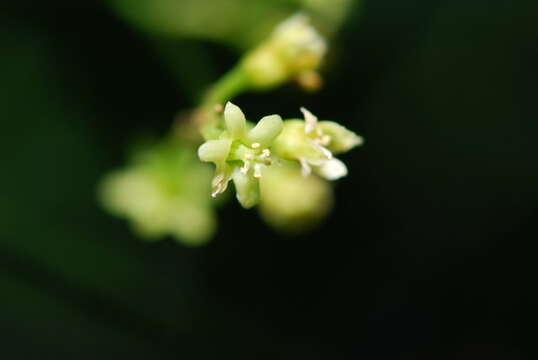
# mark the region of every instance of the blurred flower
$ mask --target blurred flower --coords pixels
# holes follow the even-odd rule
[[[287,163],[280,166],[273,166],[268,169],[261,180],[261,200],[258,208],[263,219],[277,229],[285,232],[296,233],[309,230],[319,224],[324,217],[329,213],[333,203],[333,196],[331,187],[329,183],[316,176],[303,177],[300,168],[294,164]]]
[[[364,140],[360,136],[340,125],[331,121],[318,121],[317,117],[304,108],[300,108],[304,116],[304,120],[286,120],[281,134],[275,141],[273,148],[276,155],[286,159],[299,161],[301,165],[303,175],[308,176],[313,170],[319,175],[329,180],[335,180],[347,175],[347,169],[344,163],[332,156],[335,154],[342,153],[362,144]]]
[[[269,38],[245,57],[242,63],[242,67],[252,87],[257,88],[269,88],[279,85],[292,78],[296,78],[311,87],[320,81],[313,72],[318,68],[327,49],[326,43],[313,26],[309,24],[308,18],[301,14],[297,14],[278,25]],[[315,83],[312,79],[316,79]]]
[[[216,171],[212,184],[212,196],[215,197],[225,191],[229,181],[233,179],[236,190],[237,199],[243,207],[249,208],[257,204],[259,200],[259,179],[262,175],[265,167],[272,164],[272,160],[270,147],[275,138],[280,134],[283,125],[280,116],[272,115],[262,118],[252,129],[248,130],[248,126],[244,115],[240,108],[228,101],[224,110],[225,129],[217,139],[207,141],[199,147],[198,152],[200,160],[215,163]]]
[[[188,245],[200,245],[208,241],[215,231],[216,222],[211,203],[207,193],[209,189],[211,170],[205,165],[197,162],[194,150],[175,143],[166,143],[138,152],[133,159],[133,163],[125,168],[108,174],[100,183],[99,192],[101,203],[110,213],[129,220],[134,231],[143,237],[150,239],[171,235],[178,241]]]

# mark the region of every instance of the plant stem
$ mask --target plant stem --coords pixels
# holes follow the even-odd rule
[[[249,81],[240,64],[239,64],[219,79],[216,83],[211,86],[199,102],[199,105],[189,118],[188,121],[182,120],[176,121],[172,130],[175,136],[197,143],[202,139],[208,140],[213,138],[220,133],[221,121],[222,117],[220,116],[222,109],[225,103],[249,88]]]
[[[238,65],[228,72],[211,87],[203,98],[201,102],[202,107],[208,106],[213,107],[218,104],[223,105],[230,100],[245,90],[248,89],[249,85],[248,79],[240,65]]]

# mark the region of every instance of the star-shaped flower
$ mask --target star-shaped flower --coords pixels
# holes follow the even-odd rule
[[[300,108],[304,116],[304,120],[295,119],[285,121],[282,133],[276,140],[273,146],[277,155],[285,159],[296,160],[300,162],[303,175],[307,176],[313,171],[319,175],[329,180],[335,180],[347,175],[347,168],[343,162],[334,157],[334,154],[346,152],[353,148],[362,144],[364,139],[353,132],[335,122],[329,121],[318,121],[317,117],[304,108]]]
[[[271,165],[273,161],[271,150],[272,143],[282,130],[283,124],[281,117],[277,115],[270,115],[262,118],[255,126],[250,129],[240,108],[228,101],[224,110],[225,129],[218,139],[207,141],[199,147],[198,152],[200,160],[214,163],[216,167],[216,172],[212,182],[212,196],[215,197],[224,192],[228,185],[229,181],[233,179],[237,198],[243,207],[249,208],[257,204],[259,200],[259,179],[262,175],[264,167]]]

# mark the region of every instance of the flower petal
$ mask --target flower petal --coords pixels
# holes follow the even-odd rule
[[[363,144],[364,141],[362,137],[356,134],[352,131],[334,122],[330,121],[323,121],[318,124],[324,134],[328,135],[330,137],[330,141],[326,148],[337,154],[339,153],[346,152],[355,147]]]
[[[241,138],[245,135],[246,129],[246,121],[245,117],[243,113],[239,107],[228,101],[224,110],[224,118],[227,130],[230,134],[232,138],[236,139]]]
[[[294,160],[304,159],[311,163],[326,161],[332,157],[332,155],[329,150],[320,145],[315,143],[310,136],[305,133],[304,121],[300,120],[285,120],[283,130],[280,135],[276,138],[273,144],[271,150],[278,156],[285,159]]]
[[[305,133],[308,134],[315,130],[318,121],[317,117],[305,108],[301,106],[300,110],[303,114],[305,121]]]
[[[236,170],[232,175],[236,191],[236,195],[237,199],[242,206],[247,209],[252,207],[258,204],[260,198],[259,181],[258,179],[250,175],[242,173],[241,171]]]
[[[336,180],[347,175],[348,171],[346,165],[341,161],[335,158],[333,158],[324,162],[316,168],[316,173],[322,177],[328,180]]]
[[[270,115],[264,117],[258,122],[254,128],[249,131],[247,136],[248,140],[252,143],[259,143],[262,148],[270,146],[273,141],[281,132],[283,128],[283,121],[279,115]]]
[[[228,156],[231,147],[232,141],[231,139],[222,139],[218,140],[211,140],[207,141],[201,145],[198,149],[198,155],[201,161],[208,162],[221,163],[225,161]]]

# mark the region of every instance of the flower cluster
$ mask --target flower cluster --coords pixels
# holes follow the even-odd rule
[[[335,180],[347,175],[347,167],[332,155],[345,152],[363,143],[362,138],[339,124],[329,121],[320,121],[306,109],[302,108],[304,120],[292,119],[284,121],[277,115],[265,116],[252,129],[240,108],[228,101],[224,111],[225,128],[216,139],[210,139],[200,146],[198,154],[202,161],[215,163],[216,174],[212,181],[213,197],[225,191],[230,180],[233,180],[238,200],[243,207],[250,208],[256,205],[260,199],[259,180],[262,176],[265,168],[269,166],[278,166],[285,162],[294,162],[301,165],[303,177],[307,177],[313,172],[328,180]]]
[[[280,84],[291,78],[295,78],[306,87],[315,87],[316,79],[319,77],[315,71],[319,66],[327,50],[327,45],[324,39],[309,22],[309,20],[305,15],[297,14],[278,25],[269,38],[245,57],[242,67],[251,85],[256,88],[269,88]]]
[[[196,110],[188,117],[188,121],[175,127],[175,140],[170,139],[137,153],[128,166],[105,176],[100,187],[101,204],[111,213],[128,220],[134,230],[143,237],[152,239],[170,235],[188,245],[200,245],[208,241],[216,229],[215,205],[208,193],[214,198],[225,192],[230,182],[233,182],[237,199],[243,208],[251,208],[257,205],[262,218],[276,229],[287,232],[300,232],[316,226],[329,212],[333,203],[333,192],[329,182],[347,175],[347,166],[335,156],[362,144],[364,140],[352,131],[332,121],[321,121],[307,109],[301,107],[303,117],[283,120],[279,115],[265,116],[255,124],[248,121],[239,107],[228,101],[223,109],[222,104],[248,90],[268,90],[289,81],[297,81],[305,90],[317,90],[323,81],[317,72],[327,51],[327,42],[311,24],[307,16],[298,14],[280,23],[266,40],[244,55],[239,63],[209,89]],[[323,14],[340,7],[348,0],[328,1],[325,6],[319,1],[305,1],[305,7],[329,6]],[[215,173],[212,178],[210,167],[196,160],[195,148],[199,143],[199,134],[206,140],[197,150],[199,160],[215,164]]]
[[[216,229],[216,220],[213,207],[207,196],[211,174],[209,167],[197,161],[195,152],[191,148],[172,141],[168,141],[139,150],[132,156],[130,164],[105,176],[99,187],[100,202],[110,213],[128,220],[134,231],[144,239],[157,239],[169,235],[186,245],[195,246],[203,244],[210,240]]]

